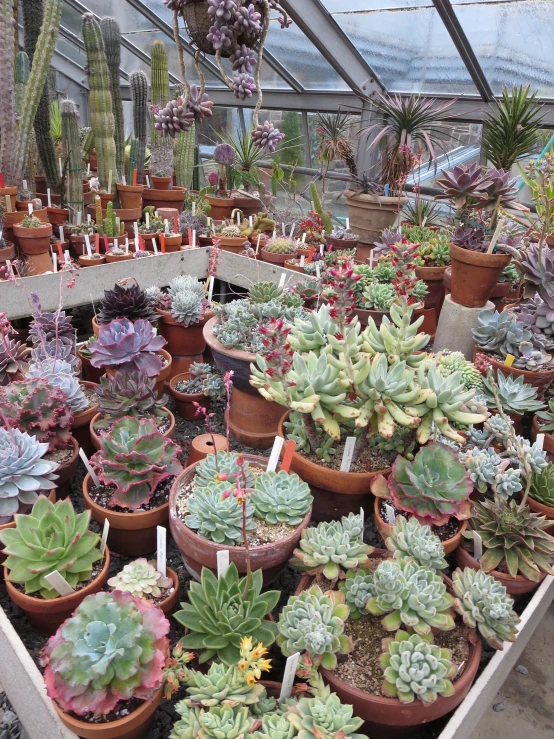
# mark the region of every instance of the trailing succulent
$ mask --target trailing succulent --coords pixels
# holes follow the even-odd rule
[[[199,661],[203,663],[216,657],[227,666],[239,661],[240,656],[240,642],[242,637],[250,635],[255,642],[260,642],[267,647],[275,641],[277,625],[264,619],[277,604],[280,595],[279,591],[267,591],[262,594],[263,575],[261,570],[253,571],[246,589],[247,578],[240,578],[235,564],[231,563],[225,575],[218,578],[207,568],[203,568],[200,583],[190,581],[189,603],[181,603],[182,610],[175,613],[175,619],[189,631],[180,641],[184,649],[200,650]]]
[[[517,631],[517,625],[520,620],[513,608],[514,600],[507,595],[506,588],[492,576],[481,570],[477,570],[467,567],[463,571],[458,568],[453,574],[453,591],[455,596],[454,609],[463,617],[464,623],[474,629],[478,629],[485,640],[495,649],[502,650],[504,641],[515,642]]]
[[[111,593],[102,592],[86,597],[71,616],[60,627],[41,652],[41,665],[45,667],[44,676],[48,696],[57,702],[63,710],[81,716],[91,713],[97,716],[109,714],[120,702],[135,698],[149,701],[162,682],[164,664],[169,643],[166,637],[170,626],[162,611],[152,607],[143,599],[134,597],[129,593],[115,591]]]
[[[380,656],[380,664],[384,671],[383,693],[390,698],[398,698],[401,703],[410,704],[417,698],[427,705],[432,703],[440,696],[448,697],[454,693],[454,687],[450,679],[456,675],[456,668],[452,661],[452,655],[449,649],[441,648],[431,643],[432,635],[425,637],[415,634],[410,635],[405,631],[399,630],[393,639],[384,640],[383,645],[387,650]]]
[[[104,558],[99,549],[100,536],[88,531],[90,516],[89,510],[76,514],[69,499],[52,503],[42,494],[33,506],[32,511],[28,515],[15,514],[15,528],[9,528],[0,532],[0,539],[4,545],[4,554],[8,555],[4,565],[9,571],[9,582],[24,585],[26,595],[39,593],[42,598],[51,599],[59,597],[58,593],[44,578],[57,570],[73,589],[81,582],[88,582],[91,578],[94,563]]]
[[[158,398],[155,388],[155,379],[150,377],[143,371],[133,371],[127,372],[119,371],[112,375],[105,374],[101,377],[96,391],[99,403],[99,413],[105,417],[94,424],[96,428],[107,428],[112,425],[113,421],[128,416],[136,418],[154,417],[163,418],[167,417],[167,411],[163,409],[168,396]]]
[[[167,342],[164,338],[155,334],[150,322],[141,318],[134,323],[125,318],[113,320],[110,324],[100,326],[98,339],[90,345],[91,363],[93,367],[118,367],[123,371],[143,370],[150,378],[158,375],[162,368],[162,361],[157,354]]]
[[[149,501],[160,482],[181,472],[182,467],[177,458],[180,449],[176,444],[162,435],[153,420],[125,417],[115,423],[109,435],[102,436],[99,440],[100,448],[90,460],[101,482],[106,486],[111,485],[116,486],[109,506],[119,506],[133,510],[141,507]]]
[[[264,520],[271,524],[284,523],[290,526],[299,526],[310,510],[313,500],[309,485],[301,480],[295,473],[290,474],[284,471],[277,472],[266,472],[256,477],[254,484],[254,492],[251,498],[256,517]]]
[[[148,599],[160,598],[167,590],[173,586],[173,580],[169,577],[165,577],[158,571],[154,565],[143,558],[140,558],[124,566],[122,570],[116,575],[108,580],[108,584],[112,589],[130,593],[131,595]]]
[[[125,318],[132,322],[142,319],[155,323],[159,318],[158,314],[153,310],[144,291],[141,290],[137,283],[127,286],[119,283],[115,283],[113,290],[106,290],[104,299],[101,303],[96,318],[98,324],[101,325],[109,324],[112,320]]]
[[[336,653],[346,654],[353,650],[353,644],[350,638],[343,634],[345,621],[349,614],[349,608],[344,601],[344,594],[340,591],[329,591],[324,593],[317,584],[304,591],[297,596],[291,596],[279,617],[277,643],[286,657],[298,651],[307,651],[314,664],[329,669],[334,669],[337,662]]]
[[[415,517],[407,519],[403,516],[397,516],[391,534],[385,541],[387,548],[394,553],[395,558],[412,557],[420,566],[434,570],[443,570],[448,566],[444,556],[444,551],[440,539],[433,534],[429,525],[422,526]]]

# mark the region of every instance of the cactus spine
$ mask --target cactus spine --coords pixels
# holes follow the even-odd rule
[[[148,124],[148,109],[147,105],[148,91],[148,81],[145,73],[140,70],[136,70],[130,73],[129,80],[133,105],[133,111],[134,133],[139,142],[139,147],[137,165],[137,184],[142,184],[143,180],[146,152],[146,147]]]
[[[124,119],[120,85],[121,39],[120,27],[117,21],[111,17],[104,17],[100,21],[110,79],[110,86],[112,105],[112,111],[114,116],[115,126],[114,130],[116,151],[116,163],[118,180],[122,181],[125,170],[125,150]]]
[[[115,127],[110,89],[111,85],[100,25],[93,14],[87,13],[83,15],[82,23],[83,38],[87,55],[88,68],[90,120],[93,132],[98,163],[98,176],[102,190],[108,193],[109,172],[112,171],[112,181],[111,192],[115,194],[117,174],[115,142],[113,132]]]
[[[64,160],[67,164],[66,194],[68,207],[70,212],[70,223],[77,224],[77,214],[83,212],[83,191],[81,157],[80,142],[77,107],[72,100],[64,100],[61,104],[62,147]]]
[[[323,223],[324,229],[325,227],[326,234],[330,234],[333,230],[333,226],[331,218],[328,213],[324,210],[316,187],[315,182],[310,182],[310,191],[314,208],[320,217]]]
[[[199,145],[195,145],[194,150],[194,161],[192,181],[192,189],[197,192],[200,190],[200,160]]]
[[[151,57],[151,105],[165,106],[170,99],[170,85],[166,47],[162,41],[157,40],[152,44]],[[174,165],[173,142],[170,137],[162,138],[158,130],[154,128],[153,116],[151,116],[151,140],[150,147],[151,151],[149,171],[154,174],[163,171],[168,176],[172,175]]]
[[[44,85],[34,120],[34,128],[36,144],[39,156],[46,178],[48,187],[57,194],[61,194],[61,179],[58,166],[58,161],[53,141],[50,132],[50,93],[48,85]],[[24,37],[25,48],[32,66],[44,14],[44,0],[27,0],[21,3],[23,15]]]
[[[0,109],[0,128],[1,132],[0,147],[0,169],[5,177],[6,184],[11,184],[13,176],[13,159],[15,147],[16,135],[15,123],[16,119],[15,98],[13,87],[10,83],[14,78],[14,32],[13,3],[8,0],[0,0],[0,79],[5,81]]]
[[[182,133],[178,135],[175,144],[175,169],[177,185],[181,187],[192,188],[195,159],[195,126],[193,125],[189,131]]]

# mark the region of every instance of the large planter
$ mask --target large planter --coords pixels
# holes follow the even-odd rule
[[[210,217],[214,220],[225,220],[230,218],[234,205],[234,198],[228,198],[216,197],[213,195],[206,195],[207,199],[211,207],[210,212]]]
[[[230,562],[234,562],[240,574],[246,574],[247,568],[246,551],[244,547],[221,545],[208,540],[194,532],[178,517],[176,509],[176,498],[178,490],[193,480],[198,462],[183,471],[175,480],[171,489],[169,505],[170,531],[175,542],[181,552],[185,565],[192,576],[199,580],[203,566],[217,573],[217,551],[228,550]],[[263,569],[264,584],[271,582],[282,570],[291,556],[300,539],[302,531],[309,525],[311,512],[310,510],[300,525],[290,534],[280,541],[258,546],[249,547],[252,570]],[[265,470],[268,460],[266,458],[245,454],[244,460]]]
[[[382,518],[380,510],[382,499],[376,497],[374,501],[374,522],[383,540],[391,536],[394,526],[388,523]],[[458,532],[454,537],[442,542],[444,554],[448,555],[458,548],[461,542],[463,533],[467,528],[468,523],[467,520],[459,521],[460,525]],[[405,513],[406,518],[410,517],[408,513]]]
[[[63,596],[50,600],[26,595],[16,588],[9,580],[9,572],[4,568],[5,585],[9,596],[13,603],[23,610],[33,628],[42,634],[50,635],[55,633],[58,628],[73,612],[87,596],[101,591],[108,577],[110,562],[110,552],[106,546],[103,568],[95,579],[84,587],[67,596]]]
[[[144,185],[124,185],[118,183],[117,188],[122,209],[137,209],[142,208],[142,194],[144,189]]]
[[[160,686],[149,700],[145,700],[138,708],[123,718],[107,723],[91,723],[80,720],[65,712],[53,700],[53,705],[62,723],[75,734],[83,739],[144,739],[152,723],[153,717],[163,697],[163,686]]]
[[[102,414],[96,413],[90,421],[88,429],[90,436],[92,450],[91,455],[96,451],[100,450],[100,439],[95,430],[95,425],[101,418]],[[175,418],[171,412],[165,407],[163,409],[168,415],[170,425],[168,429],[162,434],[165,438],[172,439],[175,433]]]
[[[445,288],[443,280],[446,267],[416,266],[415,270],[417,278],[424,281],[428,289],[428,292],[424,299],[424,304],[425,308],[434,308],[436,312],[437,321],[441,310],[445,295]]]
[[[145,188],[143,192],[143,207],[152,206],[156,209],[166,207],[176,208],[180,214],[183,210],[184,206],[184,200],[185,188],[175,187],[170,190],[156,189]]]
[[[97,505],[90,496],[91,480],[90,474],[86,474],[82,484],[82,488],[86,507],[91,510],[92,518],[103,527],[105,518],[109,520],[110,524],[108,539],[109,546],[116,553],[129,556],[138,556],[151,553],[156,551],[157,541],[156,527],[166,525],[168,518],[169,504],[166,503],[150,511],[137,511],[119,512]]]
[[[554,437],[551,433],[542,431],[538,420],[537,416],[533,416],[531,435],[533,441],[535,441],[538,433],[544,433],[544,440],[543,449],[549,454],[554,455]]]
[[[522,376],[524,382],[531,385],[537,389],[539,397],[542,397],[554,380],[554,369],[541,371],[540,370],[534,371],[526,370],[508,366],[503,363],[498,361],[488,353],[480,349],[474,344],[474,361],[478,353],[483,354],[492,365],[493,370],[496,372],[500,371],[505,376],[511,375],[515,378]]]
[[[193,404],[196,403],[205,409],[209,409],[211,399],[202,392],[198,393],[186,393],[178,391],[175,386],[182,381],[189,381],[191,377],[189,372],[185,372],[174,376],[170,379],[169,386],[169,392],[175,401],[178,414],[183,418],[187,420],[194,420],[196,416],[196,406]]]
[[[361,507],[367,512],[371,503],[371,495],[370,488],[372,480],[379,474],[386,476],[390,473],[391,468],[369,472],[341,472],[312,462],[294,451],[290,468],[290,472],[295,472],[305,482],[309,484],[314,498],[312,517],[315,522],[337,520],[351,512],[358,513]],[[286,439],[284,424],[288,417],[288,412],[280,419],[278,431],[279,435]]]
[[[213,317],[205,325],[203,331],[205,340],[212,352],[214,359],[222,374],[230,370],[234,371],[229,417],[230,430],[233,437],[254,449],[266,449],[271,447],[278,432],[279,422],[284,409],[278,404],[265,400],[249,382],[251,372],[250,363],[255,361],[255,355],[241,350],[228,349],[221,344],[213,334],[213,329],[218,317]]]
[[[157,310],[161,317],[161,321],[159,327],[159,332],[167,341],[166,349],[171,355],[182,356],[188,356],[202,354],[206,348],[206,342],[203,335],[203,328],[207,321],[213,317],[213,311],[206,311],[204,317],[199,323],[186,327],[174,319],[170,311],[162,310]]]
[[[383,230],[392,226],[402,208],[408,201],[408,197],[389,197],[358,193],[347,189],[346,194],[351,229],[359,235],[359,241],[372,246],[379,238]]]
[[[29,268],[31,275],[36,275],[51,271],[53,267],[50,255],[50,238],[52,234],[52,224],[46,224],[37,228],[25,228],[20,225],[13,225],[13,231],[21,251],[28,259]]]
[[[285,262],[295,256],[295,253],[275,253],[271,252],[264,248],[260,251],[262,260],[271,263],[281,265],[285,265]]]
[[[452,277],[451,296],[454,303],[473,308],[485,306],[503,270],[511,262],[511,256],[503,254],[487,254],[464,249],[451,243],[450,249]]]
[[[522,595],[533,591],[544,578],[546,574],[540,573],[538,582],[534,582],[519,574],[515,578],[504,572],[494,569],[488,573],[506,587],[507,593],[513,596]],[[461,568],[469,567],[476,571],[481,569],[480,563],[463,547],[459,546],[454,553],[454,557],[457,565]]]

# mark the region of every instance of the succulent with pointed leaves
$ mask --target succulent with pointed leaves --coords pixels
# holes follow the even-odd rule
[[[125,318],[115,320],[107,325],[100,326],[98,338],[90,347],[92,367],[118,367],[123,371],[144,370],[149,377],[156,377],[162,369],[162,362],[157,353],[167,342],[162,336],[156,336],[149,321],[142,319],[132,322]]]
[[[483,386],[481,373],[477,369],[474,364],[466,359],[462,352],[444,350],[435,355],[437,366],[442,375],[447,377],[457,371],[461,373],[462,380],[467,390],[474,388],[478,390]]]
[[[26,368],[25,357],[27,353],[27,347],[19,341],[16,341],[8,336],[4,335],[0,342],[0,386],[8,385],[17,373]]]
[[[530,496],[535,500],[547,506],[554,508],[554,464],[550,461],[546,468],[539,474],[533,476],[533,480],[530,492]]]
[[[371,310],[388,311],[396,297],[396,291],[392,285],[375,282],[367,285],[363,293],[362,300],[363,309]]]
[[[262,716],[262,723],[260,728],[252,734],[251,739],[294,739],[297,735],[296,729],[291,723],[287,715],[281,715],[272,713]]]
[[[362,739],[368,739],[365,734],[357,733],[358,729],[362,726],[363,720],[353,716],[353,707],[349,705],[343,705],[335,692],[324,696],[318,696],[311,698],[303,697],[294,705],[288,707],[288,718],[298,732],[298,736],[304,739]]]
[[[100,303],[100,308],[96,316],[97,323],[100,325],[108,324],[115,319],[126,318],[131,321],[135,321],[139,319],[144,319],[154,323],[159,319],[159,315],[154,311],[145,292],[141,290],[137,283],[126,286],[116,283],[112,290],[106,290],[104,300]]]
[[[489,198],[485,191],[490,182],[483,167],[476,162],[468,166],[461,165],[454,166],[451,171],[442,171],[443,178],[437,180],[437,186],[442,190],[441,194],[437,195],[435,199],[448,199],[453,201],[457,209],[461,209],[467,206],[480,207],[488,202]]]
[[[554,248],[550,248],[544,244],[542,248],[537,244],[533,244],[523,250],[516,260],[516,264],[523,277],[524,297],[532,299],[537,290],[542,299],[551,310],[554,309],[554,286],[552,282],[551,276],[554,270]]]
[[[444,556],[444,551],[440,539],[433,534],[429,526],[420,524],[416,517],[407,519],[403,516],[397,516],[391,534],[385,541],[387,548],[394,553],[395,558],[412,557],[420,566],[434,570],[443,570],[448,566]]]
[[[537,399],[537,389],[524,381],[524,376],[515,377],[511,375],[506,376],[498,369],[495,374],[490,373],[484,379],[483,393],[486,397],[489,408],[497,408],[497,404],[494,389],[498,395],[504,413],[522,415],[528,412],[535,412],[543,409],[545,402]]]
[[[95,423],[95,428],[107,428],[112,425],[114,420],[127,416],[138,418],[151,417],[166,418],[168,414],[164,407],[167,396],[158,397],[155,391],[155,379],[149,377],[144,371],[118,372],[113,375],[103,375],[96,390],[99,402],[99,413],[104,414],[104,418]]]
[[[277,284],[270,282],[264,282],[260,281],[253,284],[249,289],[248,294],[248,298],[250,302],[255,304],[266,303],[272,300],[277,300],[281,298],[283,291]]]
[[[517,358],[513,365],[524,369],[537,369],[540,365],[549,363],[552,357],[542,351],[539,338],[534,336],[532,332],[526,327],[526,323],[518,321],[511,311],[504,311],[500,313],[490,310],[482,310],[478,317],[478,326],[472,332],[478,348],[484,351],[494,353],[504,358],[509,354]]]
[[[196,474],[194,478],[194,483],[196,488],[210,488],[216,483],[222,481],[229,481],[229,484],[234,486],[239,474],[239,482],[243,487],[242,475],[243,471],[246,478],[244,485],[247,488],[252,488],[254,483],[254,477],[250,468],[248,461],[245,461],[242,467],[238,464],[240,455],[235,452],[218,452],[217,455],[208,455],[205,459],[200,462],[196,468]]]

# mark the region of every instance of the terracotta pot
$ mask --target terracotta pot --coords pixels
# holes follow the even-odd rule
[[[179,211],[175,208],[167,207],[157,208],[158,216],[162,221],[167,220],[171,226],[174,222],[174,218],[179,216]]]
[[[191,443],[191,447],[185,467],[189,467],[194,464],[204,459],[208,454],[212,454],[216,451],[229,451],[229,444],[226,437],[218,434],[202,434],[194,438]]]
[[[100,450],[100,440],[98,435],[95,430],[95,425],[101,418],[103,415],[97,412],[91,419],[88,426],[88,432],[90,436],[90,441],[92,449],[91,454],[92,454],[96,451]],[[170,422],[170,426],[163,434],[164,438],[173,439],[175,432],[175,416],[165,407],[162,409],[167,412]]]
[[[243,237],[220,237],[220,246],[221,250],[237,254],[244,250],[245,246],[245,243],[249,243],[247,239]]]
[[[82,354],[80,348],[78,351],[78,355],[81,361],[82,369],[86,381],[97,384],[105,373],[105,368],[96,368],[91,365],[90,358]]]
[[[424,320],[420,328],[421,332],[429,333],[432,337],[436,331],[436,313],[435,308],[418,308],[414,310],[412,322],[423,315]],[[359,320],[362,327],[367,326],[370,316],[375,323],[376,327],[379,328],[385,315],[390,317],[389,311],[371,310],[356,308],[355,312]]]
[[[71,250],[74,257],[84,256],[88,255],[86,248],[86,243],[85,236],[80,234],[71,234],[70,237]],[[93,244],[91,240],[91,247]]]
[[[509,367],[493,358],[491,355],[481,350],[474,344],[474,361],[477,353],[483,353],[490,362],[495,372],[500,371],[505,376],[511,375],[515,378],[522,376],[524,382],[531,385],[537,389],[539,397],[542,397],[554,380],[554,369],[541,371],[530,371],[513,367]]]
[[[69,460],[68,460],[59,466],[55,474],[59,477],[56,481],[57,488],[56,491],[56,499],[66,498],[69,494],[69,484],[76,473],[79,459],[79,451],[80,445],[76,437],[72,436],[70,443],[72,447],[72,455]]]
[[[209,214],[212,219],[217,220],[224,220],[230,218],[234,205],[234,198],[224,198],[216,197],[213,195],[206,195],[207,199],[211,207]]]
[[[83,256],[78,257],[79,264],[83,267],[92,267],[99,266],[106,263],[106,259],[104,253],[95,257]]]
[[[527,504],[533,513],[537,513],[540,514],[549,520],[554,521],[554,507],[546,505],[534,499],[529,496],[527,499]],[[552,531],[548,533],[552,535]]]
[[[171,355],[184,356],[202,354],[206,348],[206,342],[203,335],[203,328],[207,321],[213,317],[213,311],[209,310],[205,313],[204,317],[199,323],[186,327],[174,319],[170,311],[161,310],[157,310],[161,317],[161,321],[159,327],[159,332],[167,341],[166,349]]]
[[[408,197],[389,197],[358,193],[348,189],[345,193],[347,201],[351,229],[359,235],[359,241],[372,247],[384,229],[392,226],[402,208],[408,201]]]
[[[394,527],[383,519],[380,512],[381,499],[376,497],[374,501],[374,518],[375,524],[384,542],[387,537],[391,536]],[[462,539],[463,532],[467,529],[468,521],[464,520],[459,522],[460,526],[457,534],[442,543],[445,556],[451,553],[459,546]],[[409,514],[405,513],[406,518],[410,518]]]
[[[50,635],[55,633],[57,629],[73,612],[87,596],[98,592],[102,590],[108,576],[110,561],[110,552],[107,546],[105,552],[104,564],[101,571],[97,577],[85,587],[68,596],[62,596],[55,599],[44,599],[26,595],[17,589],[9,580],[9,572],[4,568],[5,585],[9,596],[13,603],[23,610],[33,628],[41,634]]]
[[[131,260],[133,259],[133,253],[129,252],[124,254],[115,254],[108,251],[105,256],[107,263],[113,263]]]
[[[172,176],[160,176],[152,175],[151,178],[153,186],[153,189],[164,190],[169,190],[172,183]]]
[[[170,190],[144,188],[146,189],[143,192],[143,207],[154,206],[155,209],[162,208],[169,206],[177,209],[180,215],[184,207],[184,198],[185,188],[175,187]]]
[[[78,441],[80,446],[84,449],[85,453],[89,456],[96,450],[92,443],[89,429],[92,418],[98,413],[99,403],[97,402],[80,412],[75,414],[72,426],[72,434]],[[90,390],[96,390],[98,386],[96,383],[89,381],[81,381],[80,384],[86,387]]]
[[[118,183],[117,188],[122,209],[135,209],[142,208],[142,194],[144,189],[144,185],[124,185]]]
[[[549,454],[554,455],[554,435],[548,432],[541,431],[538,417],[534,415],[532,423],[531,435],[532,441],[535,441],[538,433],[544,433],[544,440],[543,449]]]
[[[114,193],[98,193],[101,201],[101,206],[104,216],[109,202],[114,202],[115,197]]]
[[[501,311],[509,306],[503,306],[503,299],[509,295],[511,290],[512,282],[497,282],[492,291],[489,300],[494,303],[497,310]],[[444,272],[443,283],[446,295],[451,293],[451,267],[446,267]]]
[[[183,374],[184,372],[188,372],[192,363],[202,363],[204,360],[203,354],[197,354],[193,355],[172,355],[172,362],[168,380],[179,374]]]
[[[142,218],[142,207],[135,208],[126,209],[128,208],[113,209],[116,217],[119,217],[121,223],[123,223],[126,235],[131,238],[134,236],[134,224]]]
[[[48,209],[46,208],[41,208],[43,209],[38,209],[34,210],[33,215],[37,218],[43,223],[48,223]]]
[[[20,250],[27,256],[32,256],[49,253],[50,243],[50,238],[52,235],[52,224],[45,224],[37,228],[27,228],[17,224],[13,226],[13,230],[18,242]]]
[[[83,481],[82,488],[86,507],[90,509],[92,517],[102,527],[106,518],[110,521],[110,527],[108,537],[108,543],[111,549],[121,555],[138,556],[155,552],[157,547],[156,529],[158,525],[165,526],[168,520],[169,506],[168,502],[150,511],[138,511],[116,512],[98,505],[92,500],[89,494],[91,483],[90,474],[87,473]]]
[[[0,188],[0,198],[9,197],[11,204],[11,211],[14,212],[16,211],[16,205],[18,186],[8,186],[6,187]],[[4,208],[4,212],[6,212],[7,208]]]
[[[69,215],[69,209],[64,209],[53,207],[47,207],[48,216],[48,220],[52,226],[57,227],[62,226],[68,221]]]
[[[171,534],[181,553],[186,567],[192,576],[199,580],[203,567],[209,567],[215,574],[217,570],[217,551],[229,550],[230,562],[234,562],[240,574],[246,574],[246,551],[244,547],[221,545],[208,540],[194,532],[178,517],[176,509],[176,496],[182,485],[191,482],[196,473],[198,462],[184,470],[174,481],[170,495],[170,510],[169,523]],[[265,584],[271,582],[285,566],[298,543],[302,532],[310,523],[311,509],[301,523],[293,532],[280,541],[264,545],[249,547],[252,570],[263,569]],[[244,454],[245,460],[265,470],[268,462],[267,458]]]
[[[341,239],[335,238],[329,235],[325,235],[325,239],[328,246],[338,250],[349,250],[356,249],[358,243],[358,239]]]
[[[165,235],[164,240],[165,245],[165,249],[167,253],[171,253],[179,251],[182,243],[182,236],[179,232],[179,234]]]
[[[304,274],[305,272],[304,268],[299,265],[301,264],[293,264],[291,259],[285,261],[284,265],[286,269],[297,272],[301,274]],[[298,257],[295,258],[298,259]]]
[[[370,486],[373,479],[379,474],[386,476],[390,473],[391,468],[370,472],[361,473],[353,472],[342,472],[322,466],[310,461],[295,451],[289,471],[297,473],[301,479],[309,484],[314,500],[312,518],[315,522],[336,520],[352,512],[358,513],[361,507],[369,511],[371,493]],[[287,411],[280,421],[278,431],[279,435],[286,439],[284,424],[289,415]]]
[[[233,209],[237,208],[241,210],[243,214],[246,218],[256,215],[263,210],[261,201],[256,197],[252,196],[252,197],[244,195],[233,195]]]
[[[12,261],[16,258],[16,249],[14,244],[7,241],[6,243],[6,247],[0,250],[0,263],[4,263],[9,260]]]
[[[296,255],[294,254],[285,254],[271,253],[265,249],[261,249],[260,253],[263,261],[275,264],[284,265],[286,261],[290,259]]]
[[[258,234],[253,234],[249,237],[249,240],[254,249],[256,249],[258,245]],[[261,233],[259,250],[263,249],[269,240],[269,237]],[[308,251],[298,249],[297,254],[299,255],[305,252],[306,257],[307,255]]]
[[[206,236],[202,236],[198,235],[197,238],[198,238],[198,242],[200,247],[208,246],[212,246],[213,245],[213,241],[212,237]]]
[[[13,230],[13,226],[22,222],[26,214],[15,210],[11,212],[4,211],[3,217],[4,221],[3,228],[3,233],[6,240],[12,242],[17,246],[18,242]]]
[[[445,287],[443,282],[445,267],[416,266],[415,270],[417,278],[423,280],[427,286],[428,292],[424,299],[425,308],[435,308],[437,320],[438,319],[444,298],[445,294]]]
[[[513,596],[521,595],[533,591],[544,578],[545,574],[541,573],[537,582],[530,581],[522,575],[518,575],[514,578],[508,574],[497,570],[493,570],[488,573],[505,586],[508,593]],[[457,565],[461,568],[470,567],[475,570],[481,570],[480,564],[464,547],[460,546],[454,551],[454,557]]]
[[[452,276],[451,296],[453,301],[466,307],[484,307],[496,284],[503,270],[511,262],[511,256],[503,254],[488,254],[470,251],[451,244],[450,249]]]
[[[153,717],[163,697],[163,686],[159,686],[151,699],[145,701],[133,712],[121,719],[107,723],[91,723],[80,720],[66,713],[53,701],[53,705],[62,723],[75,734],[83,739],[144,739],[152,723]]]
[[[197,393],[186,393],[178,391],[175,386],[182,381],[189,381],[191,377],[190,373],[186,372],[172,377],[169,383],[169,391],[171,395],[175,400],[177,411],[180,416],[187,420],[194,420],[196,415],[196,408],[194,402],[206,409],[210,408],[210,397],[205,396],[203,392]]]

